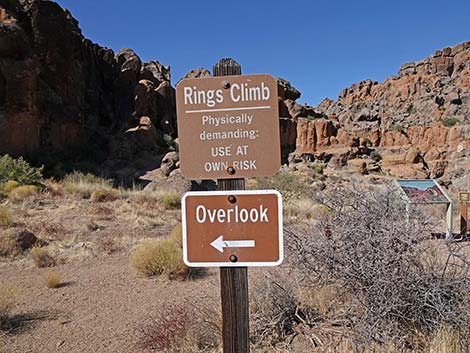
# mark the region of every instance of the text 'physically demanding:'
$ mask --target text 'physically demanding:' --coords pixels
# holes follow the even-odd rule
[[[245,124],[250,125],[253,120],[253,115],[247,114],[248,113],[243,113],[239,115],[230,115],[228,114],[221,116],[202,115],[202,125],[211,125],[216,126],[230,124]]]
[[[268,223],[268,209],[263,205],[259,205],[259,207],[249,209],[245,208],[241,208],[237,205],[232,208],[225,209],[219,208],[213,209],[209,209],[202,205],[198,205],[196,208],[196,221],[201,224],[206,222],[215,223],[240,223],[238,222],[245,223],[250,222],[254,223],[258,222],[263,223]]]
[[[205,105],[208,107],[212,108],[219,104],[223,103],[227,99],[234,103],[245,102],[268,101],[271,96],[270,88],[263,81],[259,85],[251,86],[247,83],[233,83],[228,90],[222,89],[214,89],[202,90],[197,88],[196,86],[192,87],[184,87],[183,93],[185,105]]]

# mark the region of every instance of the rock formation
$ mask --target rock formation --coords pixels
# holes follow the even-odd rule
[[[176,135],[175,93],[170,83],[169,68],[156,61],[143,63],[131,49],[123,49],[117,54],[90,41],[83,36],[77,22],[68,11],[51,1],[39,0],[3,0],[0,5],[0,154],[23,155],[42,163],[47,162],[48,155],[57,159],[75,158],[83,154],[103,160],[133,159],[146,150],[153,153],[159,149],[164,153],[163,134]],[[146,124],[150,123],[153,128],[130,130],[142,124],[142,117],[147,117]]]
[[[49,161],[93,158],[100,168],[112,171],[124,170],[128,178],[160,166],[163,155],[172,150],[176,133],[175,91],[170,82],[169,68],[156,61],[144,62],[130,49],[122,49],[117,54],[84,38],[77,22],[68,11],[49,0],[2,0],[0,4],[0,154],[21,155],[47,165]],[[403,65],[397,75],[380,83],[368,80],[357,83],[341,91],[337,100],[325,99],[316,107],[296,103],[301,93],[286,80],[278,79],[280,125],[283,162],[287,162],[290,154],[292,160],[321,160],[333,168],[358,166],[361,173],[380,170],[391,175],[409,177],[443,177],[451,172],[456,175],[468,173],[470,153],[470,41],[438,51],[424,60]],[[191,71],[183,78],[210,77],[209,70],[200,68]],[[173,163],[166,174],[171,173],[177,164],[177,157],[171,154]]]
[[[335,155],[349,155],[345,160],[357,157],[359,148],[366,145],[373,148],[384,157],[381,162],[383,169],[394,175],[405,177],[438,177],[443,176],[447,167],[467,168],[470,155],[470,41],[451,47],[436,51],[432,56],[418,62],[405,64],[400,69],[397,76],[389,78],[382,83],[366,80],[355,84],[341,91],[337,100],[325,99],[311,112],[289,113],[297,125],[295,156],[308,155],[312,158],[326,158],[326,162]],[[405,165],[420,164],[418,168],[410,169],[402,168]],[[410,158],[410,150],[414,151],[414,157]]]

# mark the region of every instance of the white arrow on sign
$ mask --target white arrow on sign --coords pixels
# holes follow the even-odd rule
[[[253,240],[240,240],[224,241],[223,236],[224,235],[220,235],[218,238],[213,241],[210,245],[220,252],[222,253],[224,252],[224,248],[239,248],[243,247],[246,248],[251,247],[255,247],[255,241]]]

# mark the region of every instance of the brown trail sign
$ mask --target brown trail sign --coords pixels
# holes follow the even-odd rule
[[[203,267],[277,266],[283,261],[282,206],[279,192],[272,190],[255,190],[253,191],[225,191],[203,192],[190,192],[185,194],[182,201],[183,247],[184,261],[188,266]]]
[[[195,79],[186,79],[179,82],[176,89],[180,161],[182,174],[189,179],[203,179],[238,178],[260,176],[271,176],[280,169],[280,144],[277,81],[268,74],[212,77]]]

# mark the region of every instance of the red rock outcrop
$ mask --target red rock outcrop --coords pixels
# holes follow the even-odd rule
[[[57,158],[74,158],[81,153],[92,150],[92,155],[107,158],[119,158],[112,155],[111,142],[116,138],[120,139],[128,129],[137,126],[142,116],[148,117],[156,131],[149,129],[155,139],[154,144],[143,144],[147,146],[161,146],[163,133],[175,134],[176,119],[174,90],[170,84],[169,68],[156,61],[143,63],[131,49],[124,49],[115,55],[113,51],[93,43],[83,36],[77,22],[68,11],[51,1],[39,0],[3,0],[0,5],[0,154],[22,155],[32,157],[39,162],[44,162],[48,155],[54,154]]]
[[[361,146],[370,146],[386,156],[382,162],[384,166],[388,163],[411,163],[405,157],[406,151],[412,148],[416,149],[423,165],[424,176],[444,175],[442,170],[454,166],[449,161],[466,160],[470,159],[470,42],[465,42],[450,48],[436,51],[432,56],[420,61],[402,65],[396,77],[391,77],[380,83],[368,80],[354,84],[340,92],[338,100],[325,99],[314,109],[315,113],[308,117],[306,113],[290,114],[297,122],[296,155],[317,155],[321,154],[330,156],[337,151],[344,153],[344,148],[352,148],[350,156],[356,156],[355,149]]]

